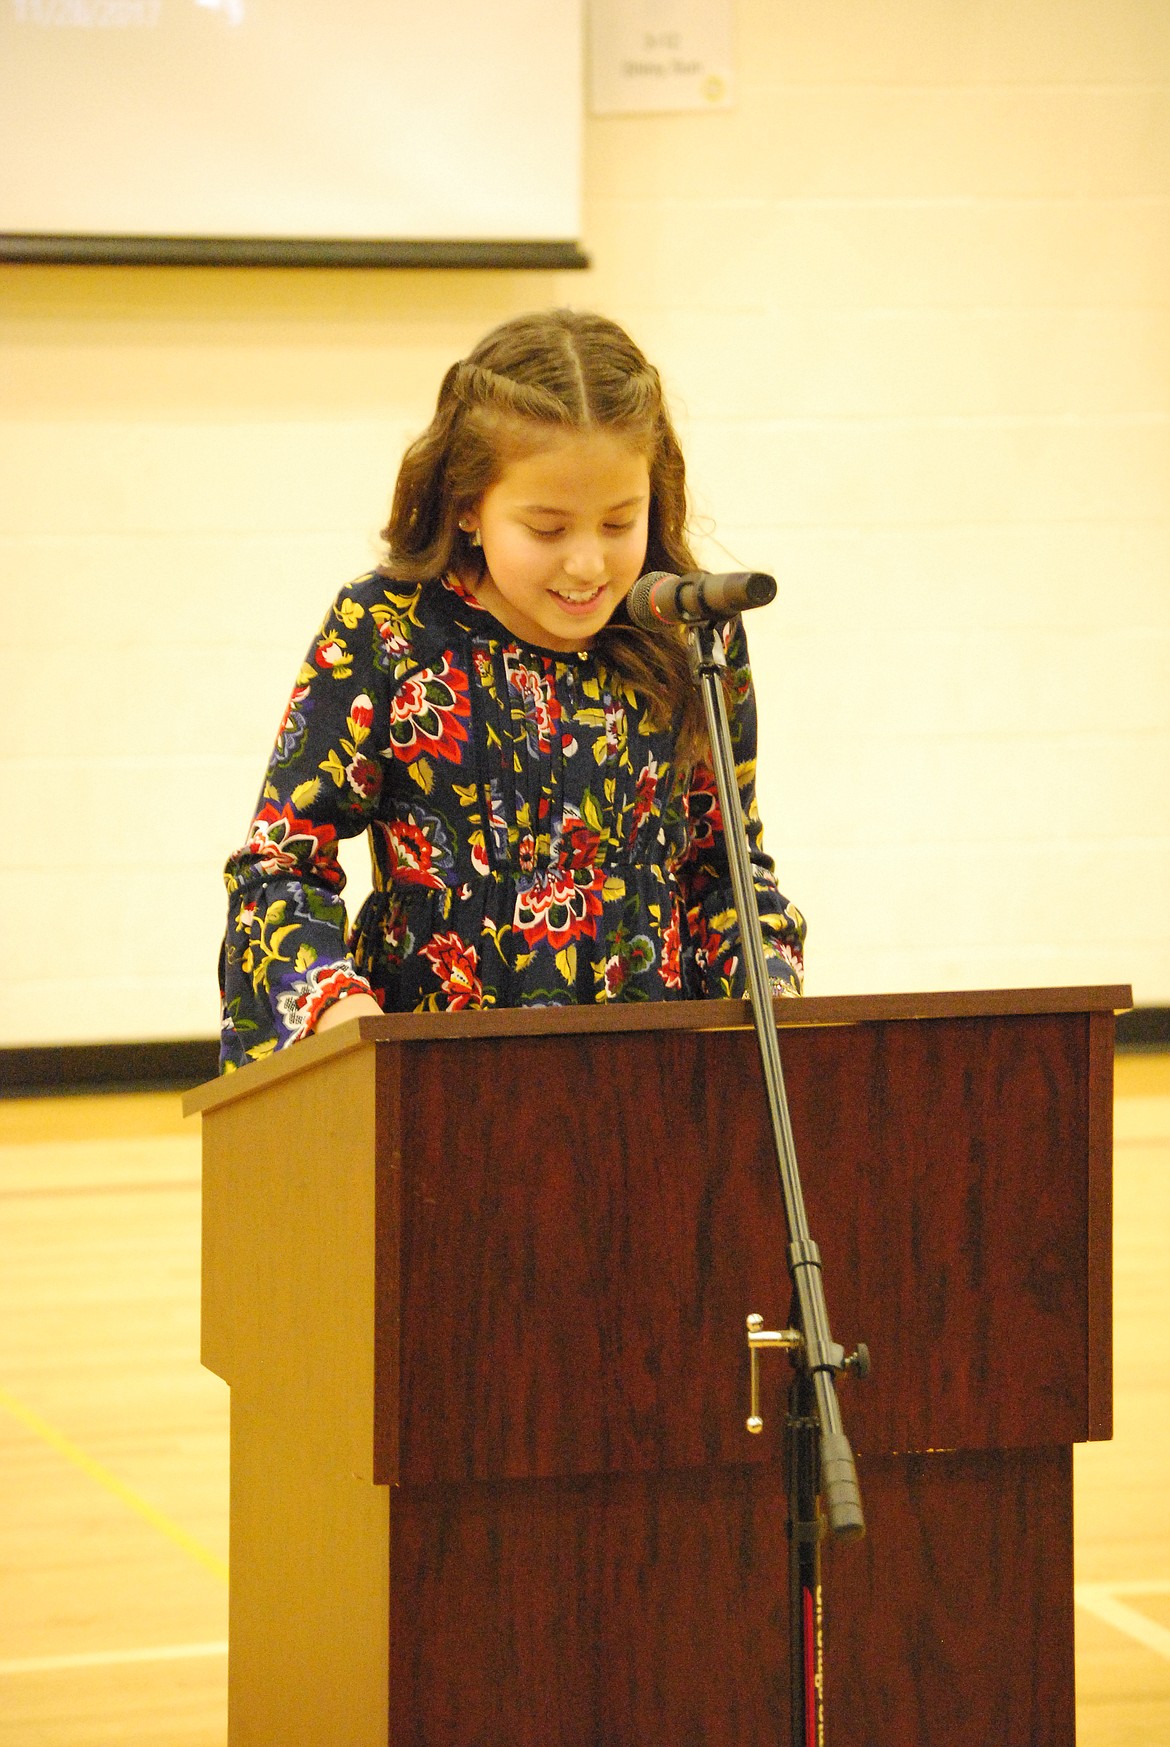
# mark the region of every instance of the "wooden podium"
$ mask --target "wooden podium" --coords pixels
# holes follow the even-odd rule
[[[740,1002],[361,1019],[190,1095],[204,1122],[204,1362],[232,1385],[230,1747],[764,1747],[787,1742],[787,1619],[783,1430],[787,1360],[764,1356],[762,1437],[748,1436],[747,1313],[787,1319],[786,1237],[753,1033]],[[1076,989],[779,1001],[777,1018],[811,1228],[822,1247],[834,1338],[871,1346],[873,1377],[839,1386],[858,1461],[869,1535],[825,1551],[826,1747],[1068,1747],[1074,1740],[1071,1445],[1110,1434],[1110,1201],[1113,1011],[1130,1004],[1127,988]]]

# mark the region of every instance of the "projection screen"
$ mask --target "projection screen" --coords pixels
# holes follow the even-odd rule
[[[420,264],[585,265],[579,248],[582,0],[213,0],[0,0],[0,258],[32,260],[319,261]]]

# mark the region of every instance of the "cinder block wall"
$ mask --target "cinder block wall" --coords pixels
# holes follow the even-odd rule
[[[216,1027],[212,969],[223,917],[219,865],[242,834],[295,666],[335,586],[371,563],[401,446],[427,418],[441,371],[488,325],[510,312],[558,301],[599,307],[625,321],[668,375],[683,428],[708,563],[775,568],[781,601],[750,625],[763,713],[761,800],[786,889],[810,915],[809,992],[1133,979],[1139,1000],[1170,1001],[1170,9],[1158,0],[823,0],[738,0],[740,100],[727,114],[590,120],[586,140],[586,275],[7,268],[0,272],[0,427],[3,683],[0,1044],[207,1035]]]

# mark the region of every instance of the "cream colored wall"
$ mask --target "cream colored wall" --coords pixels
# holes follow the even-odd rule
[[[211,977],[222,917],[219,865],[242,835],[293,671],[334,586],[370,563],[401,444],[426,420],[441,371],[483,328],[512,311],[564,300],[623,318],[664,370],[676,398],[711,565],[775,568],[782,597],[751,625],[763,714],[761,799],[786,890],[808,911],[810,992],[1132,979],[1142,1001],[1170,1001],[1170,11],[1163,0],[739,0],[740,102],[727,114],[591,120],[586,139],[586,275],[9,268],[0,273],[3,621],[4,957],[0,1042],[204,1035],[216,1024]]]

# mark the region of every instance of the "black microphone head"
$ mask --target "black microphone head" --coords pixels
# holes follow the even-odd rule
[[[770,603],[775,597],[778,591],[778,586],[774,577],[765,573],[748,573],[744,579],[747,604],[753,607]]]
[[[655,630],[664,625],[685,625],[723,622],[749,608],[766,604],[776,596],[777,586],[773,577],[765,573],[712,574],[704,572],[689,572],[680,576],[672,573],[650,572],[636,582],[626,599],[626,609],[631,622],[643,629]]]
[[[670,573],[656,571],[645,574],[636,581],[626,599],[626,609],[631,622],[640,628],[648,630],[660,630],[662,622],[654,612],[651,603],[652,592],[656,586],[662,583],[677,583],[678,577]]]

